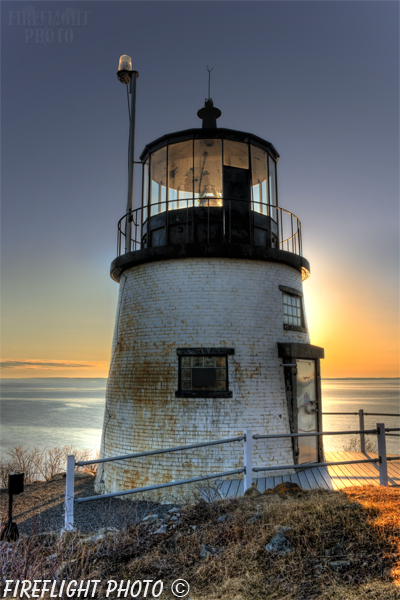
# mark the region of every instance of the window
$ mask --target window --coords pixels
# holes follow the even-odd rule
[[[284,329],[297,331],[306,332],[304,315],[303,311],[302,300],[303,293],[293,288],[289,288],[285,286],[278,286],[283,293],[284,323]]]
[[[293,296],[287,294],[283,294],[284,314],[284,323],[290,325],[294,325],[300,327],[302,326],[301,309],[301,298]]]
[[[179,365],[179,388],[176,394],[179,397],[231,397],[232,395],[228,388],[228,355],[234,353],[234,350],[230,348],[186,348],[177,350]]]

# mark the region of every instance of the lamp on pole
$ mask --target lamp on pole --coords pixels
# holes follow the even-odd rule
[[[117,75],[120,82],[125,84],[129,84],[129,92],[131,96],[130,119],[129,139],[128,160],[128,183],[127,206],[126,212],[127,214],[125,230],[125,253],[131,252],[131,235],[133,215],[132,216],[133,206],[133,190],[134,168],[134,145],[135,123],[136,91],[136,80],[139,75],[137,71],[132,70],[132,63],[131,58],[127,55],[122,55],[119,60],[119,65]]]

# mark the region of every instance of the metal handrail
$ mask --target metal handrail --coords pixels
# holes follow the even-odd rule
[[[320,432],[302,433],[280,434],[270,434],[266,435],[258,434],[253,435],[253,439],[265,439],[295,437],[309,437],[329,435],[339,435],[367,433],[368,434],[377,434],[377,428],[372,430],[359,430],[332,432]]]
[[[253,472],[266,471],[271,471],[293,469],[303,469],[307,465],[311,465],[316,467],[327,466],[332,466],[349,464],[368,463],[375,462],[379,463],[379,458],[374,459],[368,459],[345,461],[335,462],[313,463],[304,463],[296,465],[289,465],[269,467],[265,466],[257,467],[253,467],[252,470]]]
[[[400,417],[400,413],[371,413],[363,412],[364,416],[387,416]],[[360,413],[358,412],[323,412],[320,414],[325,415],[357,415]]]
[[[153,455],[180,451],[190,449],[235,442],[238,441],[242,441],[246,438],[243,436],[237,436],[237,437],[198,443],[177,447],[175,447],[132,454],[99,459],[75,462],[75,466],[80,466],[98,463],[110,462],[112,461],[130,459]]]
[[[184,480],[170,482],[162,484],[158,484],[134,489],[116,492],[82,498],[77,498],[76,502],[80,503],[90,501],[108,498],[118,496],[131,494],[153,490],[180,485],[197,482],[220,477],[224,477],[245,472],[245,468],[241,468],[239,469],[225,472],[192,478]]]
[[[266,203],[230,198],[218,198],[223,204],[217,207],[212,204],[216,198],[203,198],[194,197],[190,198],[168,201],[163,201],[153,205],[138,208],[122,216],[118,222],[117,253],[118,258],[124,253],[126,244],[121,244],[126,235],[125,230],[131,230],[131,241],[129,247],[135,251],[140,250],[142,246],[142,233],[143,225],[158,214],[166,213],[171,216],[175,211],[188,210],[186,224],[190,223],[188,216],[190,210],[204,208],[208,210],[207,232],[209,236],[209,209],[219,209],[223,211],[229,210],[226,224],[228,230],[223,233],[224,241],[230,240],[232,203],[243,203],[250,204],[251,208],[250,214],[252,218],[251,225],[252,230],[255,213],[271,218],[276,223],[278,231],[277,237],[280,250],[302,256],[301,222],[293,213],[281,207]],[[169,205],[178,203],[187,205],[172,210]],[[148,213],[157,206],[158,212],[153,215]],[[208,204],[195,205],[200,201]],[[130,227],[126,227],[128,218]],[[256,211],[255,206],[261,209]]]

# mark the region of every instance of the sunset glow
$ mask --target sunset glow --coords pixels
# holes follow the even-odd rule
[[[135,163],[146,145],[169,133],[202,126],[197,114],[208,88],[207,63],[212,68],[211,96],[221,112],[217,127],[247,132],[266,140],[277,150],[277,204],[301,220],[303,255],[309,261],[311,276],[302,286],[311,344],[325,348],[325,359],[321,361],[322,378],[399,377],[399,33],[398,28],[399,4],[395,2],[244,2],[182,3],[110,2],[91,3],[84,22],[72,26],[70,43],[36,43],[34,38],[25,39],[22,5],[9,15],[10,2],[3,2],[2,41],[6,53],[14,59],[3,64],[2,129],[2,377],[108,377],[119,288],[110,277],[110,265],[117,255],[117,223],[125,213],[128,181],[127,154],[129,127],[126,92],[115,76],[119,57],[126,52],[132,57],[132,68],[138,71],[135,140]],[[133,208],[141,205],[141,165],[135,165]],[[194,26],[208,35],[194,35]],[[15,66],[24,64],[24,78]],[[51,76],[55,64],[61,76]]]

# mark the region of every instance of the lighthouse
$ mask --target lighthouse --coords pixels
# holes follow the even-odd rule
[[[209,97],[198,113],[198,127],[167,134],[146,145],[139,158],[142,165],[142,194],[140,208],[129,208],[118,224],[118,250],[111,264],[111,278],[120,285],[107,389],[100,458],[150,451],[239,436],[248,428],[258,435],[321,431],[321,384],[320,363],[325,350],[310,343],[302,284],[310,275],[310,266],[302,251],[302,230],[299,218],[279,205],[277,170],[279,155],[273,144],[252,133],[217,127],[221,112]],[[243,464],[243,444],[228,444],[100,464],[95,487],[101,493],[127,490],[241,468]],[[262,439],[253,443],[253,466],[274,466],[278,475],[280,465],[315,463],[323,459],[322,437]],[[172,492],[167,488],[146,493],[145,498],[162,501]],[[134,104],[132,83],[137,75],[128,65],[123,74],[131,84],[131,108]],[[182,497],[190,493],[189,485],[173,488],[174,494]],[[133,152],[129,164],[133,170]]]

